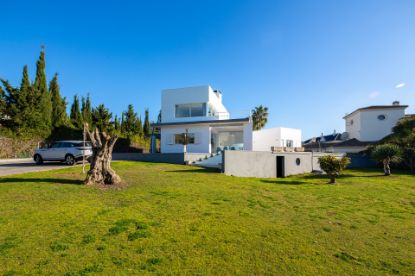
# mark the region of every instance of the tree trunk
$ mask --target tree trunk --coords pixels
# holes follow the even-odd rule
[[[391,174],[390,167],[390,158],[387,158],[383,160],[384,169],[384,173],[387,177],[388,176]]]
[[[84,127],[88,137],[92,144],[92,148],[93,154],[91,158],[91,162],[90,169],[87,174],[85,181],[84,181],[86,185],[116,185],[121,183],[121,179],[111,167],[112,155],[113,148],[118,138],[117,136],[111,136],[105,133],[106,132],[99,133],[98,129],[92,132],[89,131],[89,127],[87,122]]]
[[[330,175],[330,180],[329,184],[335,184],[336,182],[336,176],[334,175]]]

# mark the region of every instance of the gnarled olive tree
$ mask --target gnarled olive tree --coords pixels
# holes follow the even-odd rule
[[[112,156],[112,152],[115,144],[118,138],[116,135],[111,135],[104,132],[99,132],[98,128],[90,132],[88,123],[85,123],[84,126],[87,137],[91,141],[93,154],[91,158],[91,162],[90,169],[87,173],[86,178],[84,182],[88,185],[117,185],[121,183],[121,179],[111,167]]]

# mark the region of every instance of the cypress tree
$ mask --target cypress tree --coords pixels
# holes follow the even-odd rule
[[[37,126],[43,130],[45,134],[50,134],[51,128],[52,104],[50,95],[48,91],[47,84],[45,69],[45,54],[43,46],[37,63],[36,76],[34,84],[35,93],[39,96],[40,100],[39,102],[40,106],[40,110],[42,118],[42,126]]]
[[[4,120],[6,119],[6,96],[4,91],[0,85],[0,125],[2,125]]]
[[[35,89],[31,86],[29,78],[28,69],[26,64],[23,69],[21,84],[17,98],[16,104],[14,106],[16,113],[14,117],[15,123],[19,125],[22,131],[29,132],[47,135],[49,130],[43,128],[46,126],[43,120],[41,109],[41,103],[39,95],[36,94]]]
[[[136,124],[136,128],[135,126],[136,131],[135,133],[141,136],[143,135],[143,129],[142,124],[143,126],[141,116],[137,119]]]
[[[120,131],[120,123],[117,115],[115,115],[114,122],[114,128],[116,131]]]
[[[87,122],[90,125],[92,125],[92,111],[91,102],[89,94],[88,93],[86,100],[83,96],[82,99],[82,108],[81,106],[82,118],[83,122]]]
[[[149,136],[150,134],[150,128],[149,115],[149,111],[147,108],[145,111],[145,117],[143,125],[143,129],[144,135]]]
[[[121,134],[125,134],[125,120],[124,113],[123,111],[122,115],[120,127],[120,130]]]
[[[58,75],[56,72],[55,74],[49,85],[49,92],[51,96],[52,108],[52,127],[54,128],[58,127],[63,126],[67,123],[66,103],[66,99],[61,97],[60,92],[60,88],[58,82]]]
[[[22,90],[28,89],[30,87],[30,83],[28,70],[28,66],[26,64],[23,69],[22,78],[20,88]]]
[[[79,129],[81,129],[83,128],[82,123],[82,117],[79,104],[79,99],[77,95],[75,95],[74,98],[71,108],[70,117],[71,122],[73,126]]]
[[[157,119],[157,123],[161,123],[162,117],[162,113],[160,109]]]

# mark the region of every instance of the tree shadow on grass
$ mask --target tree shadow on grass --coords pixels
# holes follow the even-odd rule
[[[348,178],[367,178],[378,177],[382,177],[386,176],[384,174],[368,175],[362,175],[344,174],[340,174],[342,175],[335,177],[339,179]],[[313,175],[308,175],[302,176],[306,179],[328,179],[329,177],[325,174],[311,174]]]
[[[276,184],[287,185],[295,185],[310,184],[314,184],[309,182],[304,181],[292,180],[285,180],[287,181],[281,180],[275,180],[261,179],[260,181],[264,183]]]
[[[40,183],[46,183],[61,184],[80,185],[84,184],[82,180],[72,179],[51,178],[0,178],[0,184],[3,183],[25,183],[29,182]]]
[[[176,170],[169,170],[165,172],[183,173],[218,173],[220,172],[219,169],[211,168],[197,168],[199,169],[194,169]]]

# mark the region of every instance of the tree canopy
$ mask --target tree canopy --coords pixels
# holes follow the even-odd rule
[[[37,138],[53,140],[55,136],[65,140],[64,136],[75,140],[82,132],[85,122],[92,129],[98,128],[108,132],[116,131],[117,135],[128,139],[139,145],[145,145],[148,141],[148,134],[150,130],[150,117],[149,110],[145,109],[143,123],[141,117],[135,112],[132,104],[128,105],[128,110],[112,119],[112,114],[108,108],[103,105],[93,107],[90,95],[82,96],[75,95],[68,111],[66,98],[62,96],[58,73],[55,73],[48,83],[46,73],[46,64],[45,51],[42,47],[37,60],[34,81],[31,81],[27,64],[23,67],[21,79],[19,85],[13,85],[6,79],[0,77],[0,119],[1,131],[3,135],[17,136],[21,138]]]

